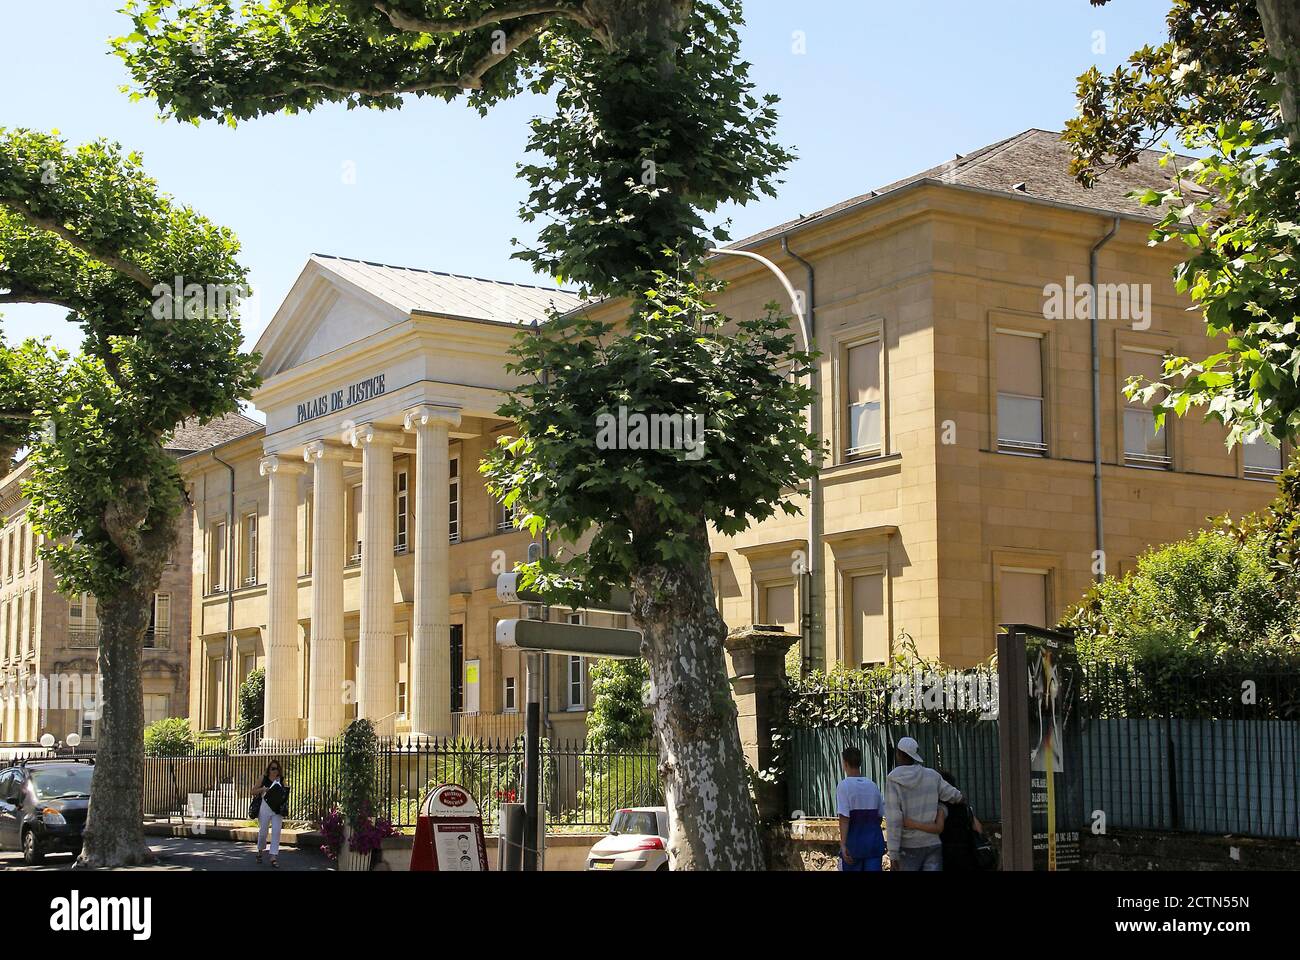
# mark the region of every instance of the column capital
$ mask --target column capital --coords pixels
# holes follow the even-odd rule
[[[321,439],[309,443],[304,447],[303,458],[306,463],[313,464],[319,461],[328,460],[344,460],[347,455],[346,449],[339,442]]]
[[[441,423],[453,429],[461,424],[461,413],[459,409],[448,407],[436,406],[424,404],[404,412],[404,428],[408,431],[414,431],[421,427]]]
[[[269,477],[275,474],[297,475],[303,472],[304,465],[289,458],[282,454],[271,454],[260,458],[259,463],[259,474],[263,477]]]
[[[397,446],[404,440],[403,432],[380,427],[372,423],[350,426],[343,431],[342,439],[344,443],[355,448],[363,448],[369,446]]]

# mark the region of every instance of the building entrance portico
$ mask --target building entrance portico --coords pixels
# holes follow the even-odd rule
[[[265,622],[261,629],[265,672],[265,738],[273,743],[307,739],[318,743],[340,734],[351,714],[372,720],[380,736],[443,737],[453,734],[452,705],[450,542],[456,537],[452,445],[487,438],[505,423],[495,413],[513,382],[500,360],[525,313],[506,322],[403,309],[392,290],[376,292],[345,280],[314,257],[258,344],[264,381],[253,401],[268,417],[257,471],[268,487],[263,550],[269,559],[265,580]],[[354,612],[358,616],[355,676],[349,678],[350,639],[346,625]],[[514,286],[446,277],[482,289]],[[523,287],[533,296],[563,294]]]

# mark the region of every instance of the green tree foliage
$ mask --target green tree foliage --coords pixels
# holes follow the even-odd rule
[[[1169,411],[1181,416],[1193,407],[1229,427],[1228,444],[1263,435],[1274,442],[1300,434],[1300,342],[1296,279],[1300,238],[1300,208],[1296,202],[1300,165],[1293,152],[1300,139],[1300,16],[1287,0],[1173,0],[1166,43],[1140,50],[1108,78],[1092,68],[1079,79],[1079,115],[1068,123],[1065,138],[1074,149],[1074,173],[1087,186],[1110,169],[1137,162],[1142,150],[1176,134],[1184,146],[1205,158],[1193,161],[1169,152],[1164,162],[1179,170],[1169,191],[1149,191],[1141,198],[1160,220],[1151,236],[1156,243],[1182,241],[1189,249],[1188,259],[1177,268],[1176,285],[1203,309],[1210,335],[1220,339],[1221,348],[1209,358],[1170,357],[1158,383],[1130,383],[1128,391],[1155,405],[1159,423]]]
[[[95,798],[81,861],[98,865],[134,864],[147,857],[141,826],[143,715],[139,670],[143,639],[162,568],[174,544],[184,493],[176,464],[161,443],[181,420],[204,421],[235,410],[255,383],[256,359],[242,353],[236,305],[245,280],[233,235],[160,192],[137,156],[103,140],[70,149],[56,134],[0,128],[0,303],[44,303],[63,306],[83,333],[82,351],[75,356],[38,341],[0,347],[0,411],[4,411],[0,448],[29,447],[32,469],[25,486],[34,528],[45,536],[43,553],[64,593],[92,592],[98,599],[103,627],[98,658],[105,696],[94,783]]]
[[[582,318],[554,319],[521,346],[517,370],[548,385],[525,385],[503,412],[521,424],[521,437],[490,462],[493,490],[528,509],[527,526],[574,544],[586,533],[587,554],[565,557],[531,574],[570,595],[631,579],[658,697],[655,726],[672,772],[675,866],[755,868],[762,857],[725,675],[722,623],[711,603],[707,559],[708,526],[733,533],[784,508],[787,491],[806,475],[807,434],[798,426],[807,392],[772,372],[793,344],[775,315],[724,331],[693,281],[705,251],[726,234],[705,231],[705,215],[770,192],[791,155],[775,143],[774,99],[756,96],[738,48],[739,0],[157,0],[128,0],[134,31],[115,44],[141,94],[176,118],[236,120],[333,104],[396,108],[404,95],[460,98],[481,112],[524,90],[554,96],[558,113],[533,123],[522,217],[542,222],[538,245],[517,255],[598,297],[626,297],[632,302],[630,328],[617,330]],[[707,456],[696,462],[670,452],[596,451],[594,417],[622,405],[639,412],[702,414],[708,423]],[[795,356],[795,377],[808,359]]]
[[[1165,664],[1205,670],[1242,667],[1300,666],[1300,551],[1297,538],[1297,496],[1300,492],[1300,465],[1294,464],[1278,479],[1279,495],[1265,512],[1237,521],[1222,517],[1214,526],[1176,542],[1150,549],[1139,558],[1135,569],[1121,577],[1106,577],[1063,617],[1061,625],[1075,628],[1081,654],[1086,660]]]
[[[676,257],[699,257],[711,242],[701,217],[725,203],[742,203],[775,191],[775,177],[792,157],[775,143],[775,97],[755,97],[734,25],[741,20],[739,0],[587,0],[583,2],[433,2],[429,0],[265,0],[236,4],[221,0],[129,0],[135,30],[115,43],[138,87],[136,94],[152,96],[166,114],[184,120],[221,119],[231,123],[270,113],[310,110],[327,102],[383,109],[400,107],[404,94],[465,100],[480,112],[525,90],[556,96],[557,115],[534,120],[528,146],[537,161],[520,166],[530,192],[521,212],[525,220],[543,220],[538,247],[517,254],[546,272],[603,294],[635,292]],[[660,19],[668,25],[657,33],[637,21]]]
[[[813,357],[796,349],[787,320],[772,306],[763,317],[730,324],[705,298],[713,286],[660,274],[657,288],[646,291],[625,331],[581,313],[554,318],[534,332],[521,333],[512,349],[516,359],[508,368],[526,381],[500,412],[519,425],[520,437],[501,441],[480,466],[494,495],[524,507],[523,525],[535,530],[548,521],[562,540],[586,545],[582,554],[561,553],[525,572],[525,585],[535,585],[576,609],[590,599],[606,599],[609,584],[625,583],[646,565],[698,563],[708,557],[707,524],[726,535],[779,513],[798,515],[786,492],[811,472],[808,454],[816,442],[805,428],[801,414],[812,396],[803,381]],[[597,436],[602,417],[618,417],[621,405],[630,413],[699,416],[703,429],[698,457],[688,449],[600,449]]]
[[[257,668],[251,672],[241,685],[239,691],[239,711],[238,728],[241,735],[247,735],[262,726],[264,722],[265,684],[265,668]]]
[[[651,717],[644,704],[649,680],[649,667],[643,658],[626,660],[599,659],[591,662],[588,671],[592,687],[592,703],[587,715],[587,745],[594,750],[619,750],[645,745],[652,735]]]
[[[156,721],[145,728],[143,738],[145,755],[149,757],[176,757],[189,756],[195,752],[196,739],[187,718],[167,718]]]

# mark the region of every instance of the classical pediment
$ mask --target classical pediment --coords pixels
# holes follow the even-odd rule
[[[306,266],[255,348],[264,356],[260,372],[267,379],[348,347],[407,319],[409,312],[348,281],[313,256]]]

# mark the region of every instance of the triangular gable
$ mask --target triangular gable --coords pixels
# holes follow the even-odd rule
[[[408,318],[407,312],[349,281],[313,257],[307,264],[255,347],[263,358],[259,373],[265,380],[362,340]]]

